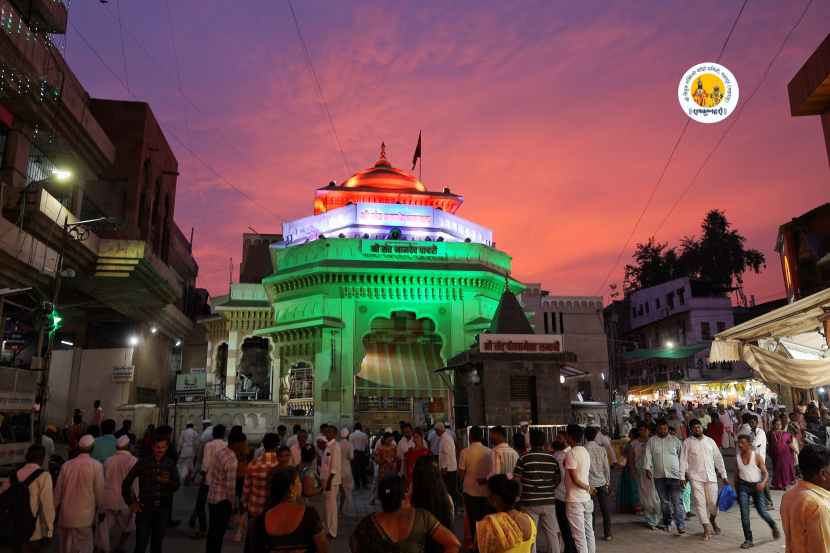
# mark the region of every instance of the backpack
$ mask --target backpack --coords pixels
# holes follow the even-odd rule
[[[11,486],[0,495],[0,535],[6,536],[12,545],[22,545],[28,542],[34,533],[37,521],[30,508],[31,504],[29,486],[35,480],[45,471],[37,469],[23,482],[18,481],[16,471],[11,474]]]

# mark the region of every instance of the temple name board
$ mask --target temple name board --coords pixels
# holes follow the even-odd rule
[[[366,254],[387,255],[422,256],[435,257],[442,253],[443,248],[439,248],[439,244],[435,243],[431,243],[402,241],[380,241],[362,240],[362,253]]]
[[[535,354],[558,353],[564,351],[563,336],[550,334],[539,335],[533,334],[479,334],[479,352],[484,353],[523,353]]]

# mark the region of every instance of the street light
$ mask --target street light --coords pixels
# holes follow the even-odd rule
[[[137,346],[139,342],[139,339],[137,335],[131,335],[128,339],[128,344],[133,347]]]
[[[156,326],[152,326],[150,329],[151,334],[156,334],[158,332],[158,328]]]
[[[175,343],[175,347],[180,347],[182,343],[182,342],[179,338]]]
[[[675,343],[673,341],[669,340],[665,342],[665,347],[668,349],[672,349],[675,347]]]
[[[564,375],[560,375],[560,384],[565,384],[565,382],[566,380]]]
[[[69,181],[72,177],[72,172],[67,169],[54,167],[51,171],[52,175],[56,181],[63,183]]]

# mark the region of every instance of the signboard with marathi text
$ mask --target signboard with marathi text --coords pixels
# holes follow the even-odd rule
[[[564,351],[563,336],[551,334],[488,334],[484,333],[479,335],[479,352],[484,353],[511,353],[534,354],[557,353]]]
[[[435,257],[443,253],[442,243],[435,243],[400,241],[384,241],[364,240],[361,242],[363,254],[375,254],[387,256],[393,255],[423,257]]]
[[[112,383],[129,383],[133,381],[135,368],[134,366],[119,366],[113,367],[112,376]]]
[[[196,393],[200,393],[204,392],[206,385],[206,375],[204,372],[198,373],[191,372],[190,374],[178,374],[176,378],[176,392],[181,394]]]

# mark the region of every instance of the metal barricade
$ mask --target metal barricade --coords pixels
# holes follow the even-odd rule
[[[529,425],[529,430],[541,430],[545,435],[546,443],[552,443],[557,434],[566,430],[567,425]],[[469,432],[472,427],[466,427],[458,430],[457,440],[459,449],[469,446]],[[512,445],[514,435],[521,432],[519,424],[512,426],[503,426],[507,434],[506,438],[508,443]],[[484,444],[490,444],[490,431],[496,426],[480,426],[484,433]],[[529,449],[530,444],[526,444]]]

